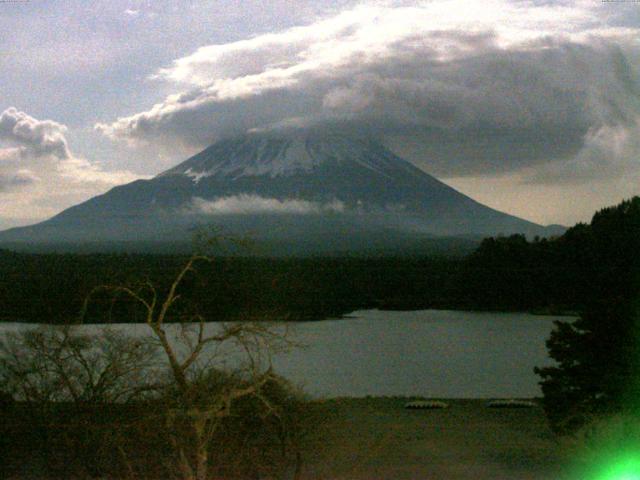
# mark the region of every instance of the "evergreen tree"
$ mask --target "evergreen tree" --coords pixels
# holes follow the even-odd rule
[[[574,266],[576,270],[593,272],[589,287],[590,298],[579,318],[572,322],[558,322],[547,343],[550,355],[557,362],[557,366],[535,369],[541,378],[545,409],[552,426],[557,432],[570,432],[587,422],[594,416],[623,411],[640,411],[640,196],[614,207],[605,209],[595,214],[590,226],[579,225],[579,236],[568,232],[564,249],[570,246],[573,251],[564,253],[580,259],[583,264]]]

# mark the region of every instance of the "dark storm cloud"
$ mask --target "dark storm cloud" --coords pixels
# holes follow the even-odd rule
[[[219,138],[251,129],[296,126],[339,128],[374,134],[394,149],[439,176],[454,176],[536,169],[529,181],[560,182],[612,175],[636,168],[638,121],[640,117],[640,91],[637,60],[637,30],[598,26],[594,13],[586,3],[533,5],[529,2],[494,1],[481,5],[451,1],[407,7],[360,7],[310,25],[227,44],[204,47],[158,73],[161,78],[189,86],[185,92],[170,96],[149,110],[96,127],[111,138],[205,146]]]

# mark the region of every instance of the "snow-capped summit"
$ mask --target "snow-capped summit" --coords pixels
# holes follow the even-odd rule
[[[158,242],[188,242],[195,224],[219,224],[229,233],[248,233],[257,240],[294,244],[316,245],[306,250],[343,250],[368,247],[376,237],[385,245],[393,247],[399,238],[417,240],[429,236],[481,236],[515,233],[542,235],[553,233],[540,226],[484,206],[441,182],[372,140],[325,132],[286,132],[268,131],[222,140],[176,166],[148,180],[140,180],[114,188],[108,192],[66,210],[52,218],[37,225],[0,232],[0,242],[62,243],[143,241]]]
[[[225,140],[216,143],[190,159],[163,173],[159,176],[185,174],[197,182],[206,177],[222,177],[233,180],[243,177],[285,177],[302,174],[308,174],[321,166],[345,167],[353,163],[380,175],[388,176],[396,169],[410,166],[379,144],[364,139],[352,138],[336,133],[307,133],[299,132],[286,134],[269,132],[260,132]]]
[[[316,132],[270,132],[250,134],[220,141],[182,163],[158,175],[153,181],[178,183],[188,185],[194,197],[215,200],[240,195],[283,201],[340,202],[352,210],[403,210],[424,213],[424,207],[441,210],[439,204],[462,201],[475,203],[396,155],[380,144],[370,139],[352,137],[338,133]]]

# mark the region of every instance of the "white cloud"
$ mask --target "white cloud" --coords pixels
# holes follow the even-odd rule
[[[255,128],[293,124],[324,125],[373,133],[401,154],[406,155],[439,176],[448,176],[518,170],[533,165],[567,161],[589,148],[592,134],[603,129],[625,129],[640,120],[640,81],[638,75],[639,28],[623,25],[624,4],[614,12],[598,2],[549,3],[497,0],[474,2],[466,0],[444,0],[407,5],[385,4],[363,5],[307,25],[226,44],[205,46],[156,73],[155,77],[186,88],[146,111],[95,127],[110,138],[201,148],[222,137]],[[603,155],[617,155],[616,149],[603,151]]]
[[[51,120],[39,120],[11,106],[0,114],[0,217],[15,218],[23,218],[27,215],[36,218],[41,219],[96,194],[103,193],[105,189],[141,178],[129,171],[107,171],[95,163],[74,155],[70,149],[66,138],[67,126]]]
[[[66,136],[67,126],[51,120],[39,120],[14,107],[10,107],[0,114],[0,140],[16,146],[14,147],[0,148],[0,161],[4,162],[3,168],[14,167],[20,169],[26,165],[37,166],[49,177],[59,175],[75,182],[86,183],[96,183],[111,186],[131,181],[140,177],[127,171],[105,171],[99,166],[83,158],[74,156],[69,148]]]
[[[0,148],[0,162],[11,162],[19,160],[23,154],[23,149],[19,148]]]
[[[5,173],[0,173],[0,192],[32,184],[40,180],[33,172],[27,169],[21,169],[13,173],[3,174]]]
[[[108,171],[103,170],[100,166],[94,164],[83,158],[71,158],[63,162],[59,162],[57,170],[61,176],[76,183],[91,183],[102,184],[108,186],[113,186],[131,182],[142,177],[129,171],[124,170]]]
[[[529,183],[550,183],[554,181],[562,181],[568,183],[584,183],[599,179],[612,179],[633,176],[640,177],[640,125],[636,123],[629,125],[606,125],[590,129],[585,136],[583,146],[575,156],[563,162],[546,165],[531,173],[525,181]]]
[[[66,126],[50,120],[40,121],[13,107],[10,107],[0,114],[0,139],[16,145],[23,149],[23,154],[37,157],[51,155],[61,159],[70,158],[70,154],[65,136],[67,130]]]
[[[185,209],[185,213],[189,214],[212,215],[226,215],[233,214],[238,215],[271,213],[272,214],[295,214],[302,215],[344,211],[344,204],[338,200],[327,203],[322,203],[292,199],[281,200],[274,198],[266,198],[255,195],[241,194],[209,200],[195,197]]]

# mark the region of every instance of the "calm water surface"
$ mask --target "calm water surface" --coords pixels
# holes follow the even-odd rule
[[[522,314],[505,314],[430,310],[426,311],[396,312],[371,310],[354,312],[352,319],[318,322],[302,325],[297,336],[310,346],[302,351],[293,352],[276,363],[280,372],[289,378],[307,382],[307,390],[313,394],[333,396],[344,395],[422,395],[430,397],[528,397],[541,395],[533,367],[551,364],[544,343],[551,330],[554,318]]]
[[[427,310],[423,311],[390,311],[367,310],[354,312],[349,318],[297,324],[293,330],[294,338],[306,347],[275,357],[274,364],[276,371],[301,386],[312,396],[419,395],[429,397],[460,398],[533,397],[541,394],[533,368],[551,364],[544,344],[556,317],[514,313],[489,313]],[[146,332],[146,326],[122,324],[115,326],[142,335]],[[0,324],[0,330],[8,331],[26,327],[15,324]],[[90,330],[100,328],[93,325],[82,327]]]

